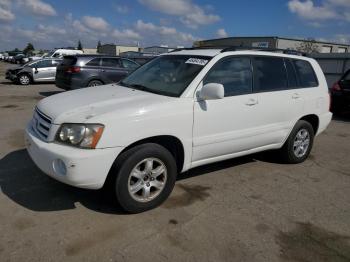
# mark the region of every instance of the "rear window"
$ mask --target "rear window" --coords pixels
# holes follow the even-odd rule
[[[69,66],[74,65],[76,63],[77,59],[76,57],[72,56],[65,56],[63,60],[62,65]]]
[[[283,58],[275,57],[254,57],[254,88],[256,92],[262,92],[275,91],[287,89],[288,85],[287,75],[285,67]]]
[[[318,86],[318,81],[316,77],[316,75],[310,63],[306,61],[302,60],[294,60],[293,62],[298,78],[299,83],[299,87],[304,88],[310,87],[314,87]]]

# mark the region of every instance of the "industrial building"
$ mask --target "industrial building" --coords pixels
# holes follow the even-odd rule
[[[118,45],[114,44],[103,44],[99,49],[99,53],[113,56],[118,56],[122,53],[130,51],[137,52],[139,51],[139,47],[137,46]]]
[[[340,79],[343,74],[348,70],[350,70],[350,53],[330,53],[326,54],[324,53],[320,53],[318,54],[314,54],[308,55],[311,57],[317,60],[321,67],[326,77],[329,88],[336,82]]]
[[[269,37],[232,37],[199,41],[194,42],[194,47],[214,47],[237,46],[259,48],[269,48],[289,50],[299,50],[302,45],[305,45],[305,43],[311,43],[318,53],[350,53],[350,44],[333,43],[318,41],[298,39],[271,36]]]
[[[97,54],[97,48],[83,48],[84,55],[85,54]]]

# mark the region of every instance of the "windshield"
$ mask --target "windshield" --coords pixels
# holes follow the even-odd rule
[[[177,55],[165,55],[157,58],[142,66],[119,83],[123,86],[141,90],[167,96],[179,97],[187,87],[198,74],[211,58],[212,57],[199,56]]]

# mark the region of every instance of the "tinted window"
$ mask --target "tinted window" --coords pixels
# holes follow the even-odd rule
[[[259,92],[274,91],[280,90],[287,89],[288,85],[287,76],[283,58],[273,57],[255,57],[254,60],[254,87],[255,91]]]
[[[44,60],[40,61],[34,64],[33,64],[32,68],[33,67],[39,68],[52,67],[52,61],[50,60]]]
[[[293,62],[298,76],[299,84],[300,87],[313,87],[318,86],[318,82],[315,74],[312,67],[309,62],[301,60],[294,60]]]
[[[122,59],[121,62],[122,62],[122,66],[125,68],[133,70],[137,68],[138,67],[140,66],[134,62],[131,61],[126,59]]]
[[[224,87],[226,97],[251,93],[252,89],[252,81],[251,62],[250,58],[246,57],[229,57],[222,60],[216,63],[211,70],[207,75],[204,80],[204,84],[211,83],[221,83]]]
[[[289,59],[285,59],[285,63],[287,71],[288,79],[288,84],[289,88],[296,88],[298,87],[297,78],[296,74],[295,69],[291,60]]]
[[[102,61],[102,66],[107,67],[120,67],[119,60],[120,59],[112,58],[103,58]]]
[[[100,66],[100,60],[102,59],[98,58],[94,58],[96,59],[93,59],[86,64],[88,66]]]
[[[343,79],[344,80],[349,81],[350,79],[350,71],[348,71]]]

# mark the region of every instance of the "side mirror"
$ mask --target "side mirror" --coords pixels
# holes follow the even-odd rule
[[[34,69],[36,74],[37,72],[38,74],[38,68],[36,67]]]
[[[209,84],[205,84],[199,92],[199,98],[202,100],[211,100],[220,99],[224,98],[224,87],[222,84],[214,83],[207,83]]]

